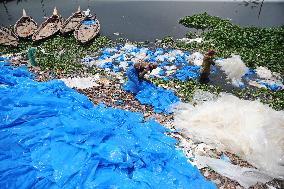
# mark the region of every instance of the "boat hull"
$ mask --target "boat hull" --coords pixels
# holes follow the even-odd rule
[[[44,39],[49,37],[55,34],[61,29],[62,23],[62,19],[61,17],[57,15],[54,15],[49,18],[43,23],[41,25],[35,33],[33,34],[32,39],[34,41],[36,41]]]
[[[27,16],[28,17],[21,17],[16,23],[14,27],[14,31],[17,36],[21,38],[26,38],[31,36],[36,32],[37,28],[37,24],[32,18]]]
[[[65,21],[60,31],[62,34],[66,34],[75,30],[78,26],[86,17],[85,15],[80,12],[76,12]]]
[[[75,31],[74,34],[75,38],[81,43],[83,43],[83,44],[88,42],[95,38],[99,33],[100,31],[100,24],[98,20],[96,19],[87,19],[83,21],[82,21]]]
[[[19,41],[18,37],[14,34],[12,30],[8,29],[9,28],[0,27],[0,43],[1,45],[12,46],[16,46],[14,47],[18,46],[19,42]]]

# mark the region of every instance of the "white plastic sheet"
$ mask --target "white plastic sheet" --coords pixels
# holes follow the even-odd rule
[[[225,73],[230,80],[231,80],[233,85],[238,86],[239,86],[243,83],[241,82],[242,76],[243,76],[247,73],[249,69],[246,66],[239,55],[232,55],[232,57],[230,58],[225,59],[221,61],[217,61],[217,63]]]
[[[201,164],[203,164],[209,167],[218,173],[229,178],[238,182],[239,184],[245,188],[249,188],[249,187],[254,185],[259,182],[264,183],[271,181],[273,178],[258,170],[257,169],[241,167],[230,163],[220,159],[216,159],[208,157],[202,156],[196,156],[196,160]]]
[[[227,150],[239,155],[256,167],[266,172],[273,177],[284,178],[284,111],[277,111],[257,101],[242,100],[232,95],[222,94],[217,100],[207,101],[202,104],[194,106],[187,104],[181,104],[175,114],[175,126],[178,128],[183,129],[188,135],[196,140],[204,142],[224,150]]]

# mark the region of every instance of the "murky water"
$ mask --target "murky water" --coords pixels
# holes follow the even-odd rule
[[[13,25],[22,14],[22,9],[25,8],[28,14],[32,16],[39,23],[45,20],[43,17],[50,16],[55,5],[58,9],[60,14],[65,18],[71,15],[77,8],[80,5],[83,10],[89,8],[97,14],[102,26],[101,34],[106,35],[112,38],[122,37],[132,40],[143,41],[148,40],[152,41],[170,35],[179,38],[183,37],[188,29],[177,23],[179,18],[198,13],[208,12],[209,14],[232,19],[233,22],[246,26],[251,25],[265,27],[284,25],[284,1],[264,3],[259,19],[258,15],[260,4],[252,3],[246,3],[241,1],[235,2],[205,1],[201,2],[187,1],[140,1],[130,0],[126,1],[120,0],[105,0],[103,1],[87,0],[13,0],[11,1],[0,1],[0,24],[5,26],[9,25]],[[119,32],[119,36],[113,34]]]

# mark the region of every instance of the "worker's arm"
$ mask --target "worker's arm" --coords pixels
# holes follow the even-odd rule
[[[211,60],[210,58],[209,63],[215,66],[215,62],[212,58]]]
[[[145,75],[148,71],[149,70],[145,69],[143,71],[139,73],[139,79],[143,79]]]

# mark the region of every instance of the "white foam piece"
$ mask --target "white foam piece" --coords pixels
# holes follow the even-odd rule
[[[257,75],[261,78],[266,79],[271,79],[273,77],[272,73],[268,68],[260,66],[261,67],[257,67],[256,70]]]
[[[128,65],[129,64],[125,61],[121,62],[120,61],[119,67],[125,70],[127,69]]]
[[[160,76],[159,73],[161,69],[160,67],[155,68],[157,69],[153,69],[150,73],[150,75],[152,75],[158,77]]]
[[[189,58],[189,59],[194,65],[201,66],[202,65],[204,56],[199,52],[194,52]]]
[[[127,43],[120,49],[125,51],[130,50],[131,50],[137,47],[132,44],[128,43]]]
[[[115,48],[106,48],[105,51],[110,53],[119,51]]]
[[[204,40],[201,38],[190,39],[188,38],[182,38],[177,40],[184,42],[188,44],[189,43],[198,42],[196,43],[200,43]]]

